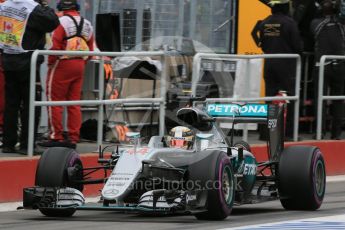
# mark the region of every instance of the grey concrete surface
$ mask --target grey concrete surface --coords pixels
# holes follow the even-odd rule
[[[174,216],[152,217],[146,217],[134,214],[98,211],[77,211],[73,217],[69,218],[51,218],[45,217],[37,211],[22,210],[18,211],[0,213],[0,229],[23,230],[21,229],[52,230],[81,229],[123,230],[136,229],[136,230],[147,229],[153,230],[157,229],[161,230],[180,229],[196,229],[200,230],[228,228],[283,221],[345,214],[345,181],[341,182],[333,182],[327,184],[327,190],[324,202],[321,208],[316,211],[285,211],[278,201],[269,202],[260,204],[235,207],[231,215],[225,221],[198,221],[192,216]]]

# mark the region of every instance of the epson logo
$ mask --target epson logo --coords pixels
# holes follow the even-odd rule
[[[277,119],[270,119],[268,122],[268,127],[269,129],[273,129],[277,127]]]

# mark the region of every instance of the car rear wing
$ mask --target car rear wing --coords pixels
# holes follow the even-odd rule
[[[219,103],[206,103],[205,108],[208,115],[212,117],[217,121],[221,122],[240,123],[253,123],[264,124],[268,131],[268,142],[267,140],[269,159],[272,161],[278,161],[281,153],[284,147],[284,113],[285,105],[269,104],[250,103],[246,104],[240,103],[229,103],[225,104]]]
[[[230,122],[241,123],[266,123],[268,115],[268,104],[242,104],[233,103],[229,104],[206,104],[206,110],[209,115],[217,120],[222,120]]]

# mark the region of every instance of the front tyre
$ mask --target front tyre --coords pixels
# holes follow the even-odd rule
[[[319,148],[310,146],[291,146],[283,150],[279,164],[279,188],[280,200],[283,207],[288,210],[317,210],[322,204],[326,188],[326,176],[324,159]]]
[[[84,186],[75,182],[75,181],[83,179],[83,167],[82,163],[78,154],[75,150],[67,148],[57,147],[55,148],[50,148],[44,152],[39,161],[36,171],[35,185],[42,187],[70,187],[82,191]],[[67,217],[71,216],[75,213],[76,209],[74,208],[39,208],[40,212],[45,215],[51,217]]]
[[[217,152],[213,154],[218,154],[216,161],[206,164],[201,168],[202,172],[198,172],[202,175],[200,176],[206,178],[201,174],[208,173],[210,181],[213,181],[212,186],[208,191],[207,197],[206,212],[196,213],[195,215],[197,219],[202,220],[222,220],[228,217],[232,210],[234,199],[235,189],[235,185],[233,171],[231,163],[229,157],[225,153],[221,152]]]
[[[250,143],[248,143],[245,141],[242,140],[237,142],[234,144],[234,147],[238,148],[242,148],[247,151],[250,152],[251,152],[251,148],[249,144]]]

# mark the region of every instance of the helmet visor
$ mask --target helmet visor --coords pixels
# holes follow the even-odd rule
[[[170,142],[170,146],[176,148],[184,148],[188,147],[188,142],[186,140],[180,139],[172,139]]]

